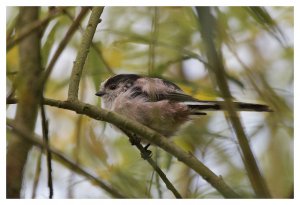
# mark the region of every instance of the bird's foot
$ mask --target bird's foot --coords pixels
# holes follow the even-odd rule
[[[152,156],[152,151],[150,150],[148,150],[148,148],[150,145],[150,143],[148,144],[144,147],[143,146],[144,151],[142,152],[141,153],[141,157],[146,160],[147,159],[151,158]]]

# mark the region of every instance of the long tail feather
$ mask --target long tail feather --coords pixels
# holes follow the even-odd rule
[[[191,108],[193,112],[202,111],[215,111],[222,110],[226,109],[224,107],[225,102],[223,101],[204,101],[200,102],[188,102],[184,103],[187,104],[189,108]],[[271,112],[274,110],[271,110],[269,106],[261,104],[257,104],[240,102],[234,102],[234,103],[236,107],[237,111],[245,111],[264,112]]]

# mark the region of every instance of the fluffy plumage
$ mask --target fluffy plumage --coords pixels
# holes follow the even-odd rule
[[[224,101],[205,101],[193,98],[192,96],[186,94],[175,84],[166,80],[158,78],[144,77],[133,74],[119,74],[108,79],[101,84],[100,89],[95,95],[102,97],[102,107],[121,114],[139,122],[151,128],[168,137],[174,134],[180,126],[189,120],[189,115],[206,115],[205,111],[216,111],[224,109]],[[269,112],[272,110],[266,105],[238,102],[234,102],[238,111],[246,111]]]

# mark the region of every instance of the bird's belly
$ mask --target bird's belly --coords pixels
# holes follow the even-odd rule
[[[169,137],[173,135],[179,128],[183,124],[189,119],[189,114],[187,106],[177,103],[171,103],[165,99],[164,101],[152,102],[138,102],[140,103],[123,102],[121,107],[115,107],[114,111],[127,117],[143,124],[149,127],[163,135]]]

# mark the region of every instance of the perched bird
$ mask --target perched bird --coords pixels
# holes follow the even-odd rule
[[[101,83],[100,88],[96,95],[102,98],[102,108],[115,112],[139,122],[149,127],[167,137],[172,136],[180,127],[182,125],[191,119],[190,116],[195,115],[206,115],[206,111],[215,111],[224,110],[224,101],[207,101],[196,99],[189,95],[184,93],[182,89],[172,82],[159,78],[146,77],[134,74],[119,74],[108,79]],[[237,111],[246,111],[269,112],[272,110],[266,105],[240,102],[234,102]]]

